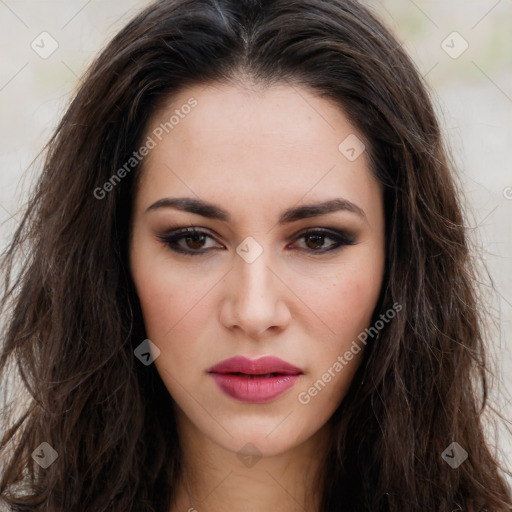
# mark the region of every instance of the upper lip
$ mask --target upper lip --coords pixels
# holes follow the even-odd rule
[[[209,369],[208,373],[241,373],[253,375],[263,375],[273,373],[291,375],[299,374],[303,373],[301,369],[279,358],[272,356],[265,356],[258,359],[250,359],[243,356],[236,356],[220,362]]]

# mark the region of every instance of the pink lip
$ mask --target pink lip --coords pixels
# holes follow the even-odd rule
[[[254,360],[249,359],[242,356],[237,356],[220,362],[208,370],[214,381],[225,394],[238,400],[251,403],[264,403],[275,399],[293,386],[303,373],[301,369],[273,356],[267,356]],[[276,374],[271,376],[267,374]]]

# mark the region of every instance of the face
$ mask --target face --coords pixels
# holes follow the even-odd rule
[[[304,89],[285,85],[256,90],[220,84],[187,88],[152,118],[145,138],[149,151],[144,158],[142,174],[134,202],[130,244],[130,268],[141,305],[148,339],[160,350],[154,363],[174,402],[178,425],[186,425],[234,453],[250,442],[265,455],[277,455],[308,440],[322,429],[346,394],[365,347],[354,350],[354,341],[369,325],[381,288],[384,269],[384,221],[382,188],[371,174],[361,136],[337,105]],[[246,357],[221,364],[236,356]],[[353,358],[343,357],[350,350]]]

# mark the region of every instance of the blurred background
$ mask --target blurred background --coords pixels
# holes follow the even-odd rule
[[[507,418],[512,419],[512,42],[512,0],[385,0],[365,2],[397,36],[427,80],[449,145],[455,156],[469,209],[467,223],[491,274],[490,278],[483,279],[482,287],[489,300],[483,307],[491,311],[499,328],[492,331],[491,356],[495,362],[496,376],[491,396],[492,405]],[[43,148],[73,95],[81,76],[99,51],[135,13],[150,2],[143,0],[0,0],[0,46],[3,50],[0,71],[0,250],[4,248],[20,217],[19,212],[40,170],[40,165],[29,166]],[[501,421],[498,432],[489,429],[489,438],[505,465],[512,470],[512,433]]]

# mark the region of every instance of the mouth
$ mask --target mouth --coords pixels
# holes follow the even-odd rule
[[[208,370],[209,373],[230,374],[236,374],[261,376],[276,375],[295,375],[304,373],[300,368],[279,358],[272,356],[265,356],[258,359],[252,359],[242,356],[236,356],[220,362]]]
[[[269,356],[254,360],[239,356],[221,362],[208,370],[208,372],[221,391],[229,397],[238,401],[249,403],[265,403],[275,400],[295,385],[303,373],[301,369],[277,358]]]
[[[287,375],[298,375],[298,373],[291,374],[287,373],[276,373],[256,374],[252,374],[240,372],[211,372],[213,373],[217,373],[220,375],[230,375],[244,377],[251,379],[266,378],[270,378]]]
[[[259,373],[237,372],[215,371],[214,371],[208,373],[215,373],[221,375],[228,375],[244,377],[251,379],[252,378],[270,378],[282,376],[293,375],[301,375],[303,372],[279,372]]]

